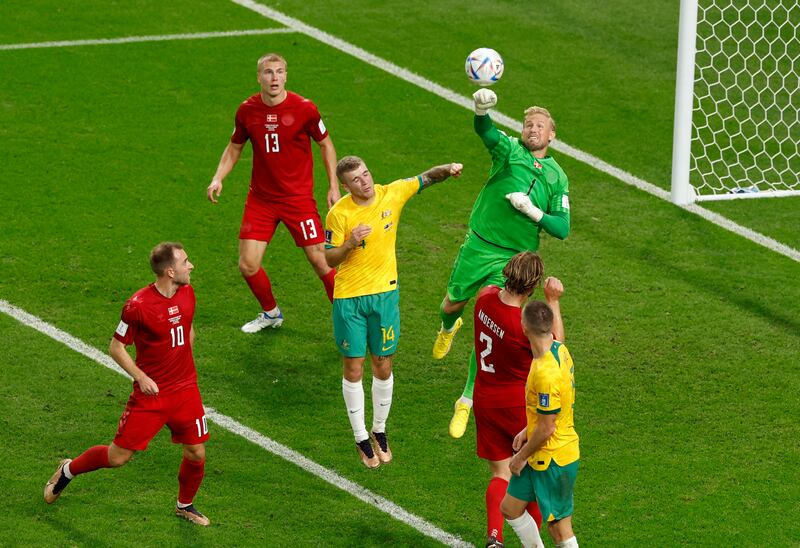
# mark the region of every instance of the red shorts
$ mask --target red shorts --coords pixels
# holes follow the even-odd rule
[[[477,438],[477,455],[481,458],[493,461],[498,461],[510,458],[513,454],[512,448],[514,437],[522,430],[527,427],[527,419],[525,406],[502,408],[485,408],[475,406],[474,410]]]
[[[150,441],[165,424],[171,429],[173,443],[192,445],[207,442],[209,436],[204,407],[197,387],[191,387],[166,395],[149,396],[132,394],[120,419],[118,428],[113,444],[126,449],[140,451],[146,449]]]
[[[279,223],[283,221],[298,247],[305,247],[322,243],[325,239],[323,226],[315,203],[313,199],[290,202],[271,203],[260,200],[249,194],[245,204],[243,217],[239,235],[239,239],[245,239],[270,242]]]

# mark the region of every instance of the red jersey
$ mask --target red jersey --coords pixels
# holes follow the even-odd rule
[[[127,302],[122,311],[121,320],[113,337],[126,345],[135,344],[136,352],[136,365],[157,384],[161,394],[166,394],[197,385],[197,377],[190,340],[190,336],[195,308],[195,296],[193,288],[189,285],[181,286],[171,298],[165,297],[156,289],[154,283],[136,292]],[[141,395],[138,383],[134,382],[134,395]]]
[[[288,90],[286,99],[275,107],[264,104],[260,94],[256,94],[244,101],[237,110],[234,131],[230,141],[237,144],[243,144],[249,139],[253,148],[253,165],[249,193],[257,198],[266,201],[308,199],[314,200],[313,191],[313,159],[310,142],[310,137],[319,142],[329,135],[314,103]]]
[[[521,321],[521,308],[505,304],[499,298],[500,287],[490,285],[480,291],[474,307],[474,340],[477,363],[477,372],[473,397],[475,406],[488,408],[525,406],[525,395],[526,383],[532,359],[532,354],[529,342],[522,330]]]

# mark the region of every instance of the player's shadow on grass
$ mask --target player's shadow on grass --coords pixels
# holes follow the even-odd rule
[[[88,546],[104,548],[106,547],[119,546],[119,542],[110,543],[98,534],[97,536],[87,533],[87,528],[78,528],[71,525],[74,523],[81,524],[80,515],[74,514],[61,516],[48,513],[43,517],[43,521],[51,525],[54,529],[59,531],[60,535],[66,539],[65,544],[81,546]],[[51,545],[57,545],[61,543],[54,543]]]

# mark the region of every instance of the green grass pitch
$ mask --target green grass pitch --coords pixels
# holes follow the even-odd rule
[[[451,354],[441,363],[430,360],[439,303],[474,200],[487,174],[489,159],[473,132],[470,112],[309,37],[293,34],[0,51],[0,296],[105,352],[125,298],[150,281],[146,254],[158,240],[181,240],[196,266],[193,281],[198,297],[195,354],[205,403],[472,544],[483,545],[486,466],[475,456],[474,423],[459,442],[447,436],[447,422],[464,380],[471,332],[471,306]],[[582,546],[797,546],[800,542],[800,403],[800,334],[798,264],[556,152],[570,179],[573,227],[566,243],[545,237],[540,251],[548,274],[561,277],[566,288],[562,306],[577,382],[576,427],[581,437],[581,469],[576,486],[574,528]],[[183,545],[206,546],[427,546],[436,541],[212,423],[206,479],[195,501],[214,523],[202,531],[172,517],[179,453],[164,432],[128,466],[80,477],[54,507],[45,506],[40,492],[59,459],[110,441],[131,386],[127,380],[50,339],[0,314],[0,545],[56,546]],[[407,204],[398,237],[403,332],[395,367],[395,398],[388,429],[397,461],[373,472],[357,460],[340,392],[341,363],[332,339],[328,304],[319,281],[283,228],[268,249],[266,265],[287,321],[281,329],[248,337],[237,329],[258,310],[236,268],[238,228],[250,173],[250,148],[226,182],[219,205],[209,205],[204,194],[228,138],[237,104],[256,90],[255,60],[269,49],[283,53],[289,61],[289,88],[316,101],[339,153],[364,157],[378,182],[414,175],[437,163],[464,162],[464,176],[428,190]],[[494,47],[505,57],[506,73],[496,87],[500,111],[516,118],[532,103],[549,107],[559,123],[559,138],[665,189],[669,183],[678,7],[676,2],[422,2],[386,3],[334,0],[322,3],[283,0],[272,7],[468,97],[474,90],[462,73],[464,56],[478,46]],[[230,1],[63,2],[10,0],[0,4],[0,44],[270,28],[282,26]],[[796,216],[800,198],[712,204],[706,207],[795,248],[800,247]],[[325,181],[317,154],[317,182]],[[519,545],[506,526],[508,546]]]

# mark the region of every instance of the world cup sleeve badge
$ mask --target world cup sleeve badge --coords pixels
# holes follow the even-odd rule
[[[538,396],[539,402],[539,406],[543,408],[548,408],[549,406],[549,393],[539,393]]]

